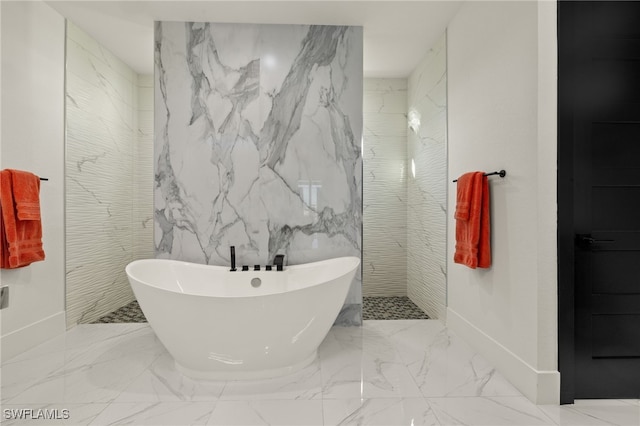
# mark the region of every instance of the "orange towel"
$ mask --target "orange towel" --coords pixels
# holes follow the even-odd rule
[[[454,215],[454,219],[467,221],[469,219],[473,187],[472,180],[475,173],[467,173],[458,178],[457,191],[457,195],[456,210]]]
[[[456,220],[456,244],[453,262],[465,265],[473,269],[477,267],[486,268],[491,267],[490,232],[489,201],[489,191],[488,180],[483,172],[473,172],[462,175],[458,180],[457,195],[457,203],[455,216]]]
[[[13,196],[18,220],[40,220],[40,201],[39,197],[40,183],[39,177],[31,173],[22,171],[12,170],[8,170],[11,171]]]
[[[45,256],[42,246],[42,229],[40,217],[39,198],[39,178],[31,173],[14,170],[2,170],[0,174],[0,208],[1,212],[0,219],[0,267],[9,269],[26,266],[36,261],[44,260]]]

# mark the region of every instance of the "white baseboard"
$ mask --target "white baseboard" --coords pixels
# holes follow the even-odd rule
[[[26,351],[27,350],[44,342],[66,331],[65,314],[64,310],[60,312],[0,337],[0,356],[3,362]]]
[[[464,340],[483,356],[514,386],[535,404],[559,404],[560,386],[560,373],[556,371],[537,370],[515,354],[451,309],[447,307],[447,327]]]

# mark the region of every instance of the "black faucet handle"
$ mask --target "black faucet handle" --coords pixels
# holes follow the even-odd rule
[[[230,246],[230,251],[231,271],[235,271],[237,270],[236,267],[235,250],[235,246]]]
[[[276,255],[274,259],[274,265],[276,266],[276,270],[279,271],[283,271],[283,266],[284,258],[285,256],[281,254],[277,255]]]

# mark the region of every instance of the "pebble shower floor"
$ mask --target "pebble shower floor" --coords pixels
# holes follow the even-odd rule
[[[428,319],[429,317],[407,297],[363,297],[363,320],[395,320],[418,319]],[[140,308],[137,301],[134,301],[129,304],[98,319],[95,323],[142,323],[147,322],[145,317]]]

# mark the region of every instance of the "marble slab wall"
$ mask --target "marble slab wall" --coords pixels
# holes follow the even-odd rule
[[[364,165],[363,180],[364,214],[363,231],[363,296],[407,296],[407,290],[407,96],[407,79],[384,79],[366,78],[364,82],[364,142],[363,149]]]
[[[444,33],[410,76],[408,82],[408,148],[407,152],[409,165],[407,217],[408,232],[407,237],[407,290],[409,298],[426,312],[430,317],[444,320],[446,313],[446,220],[447,210],[446,205],[448,184],[446,180],[447,150],[446,142],[447,110],[446,37]]]
[[[123,269],[134,258],[153,257],[152,225],[152,165],[151,120],[152,93],[150,78],[141,78],[142,88],[138,88],[138,77],[134,71],[72,23],[67,23],[66,109],[66,288],[67,326],[91,322],[135,299]],[[142,178],[146,172],[148,182],[136,182],[135,178]],[[147,119],[139,121],[139,116]]]
[[[154,234],[156,257],[178,259],[205,264],[229,265],[229,246],[235,246],[238,264],[272,264],[275,254],[284,254],[286,264],[298,264],[347,255],[362,256],[362,27],[156,22],[155,29],[155,149]],[[337,323],[358,325],[361,321],[361,276],[357,274]]]

